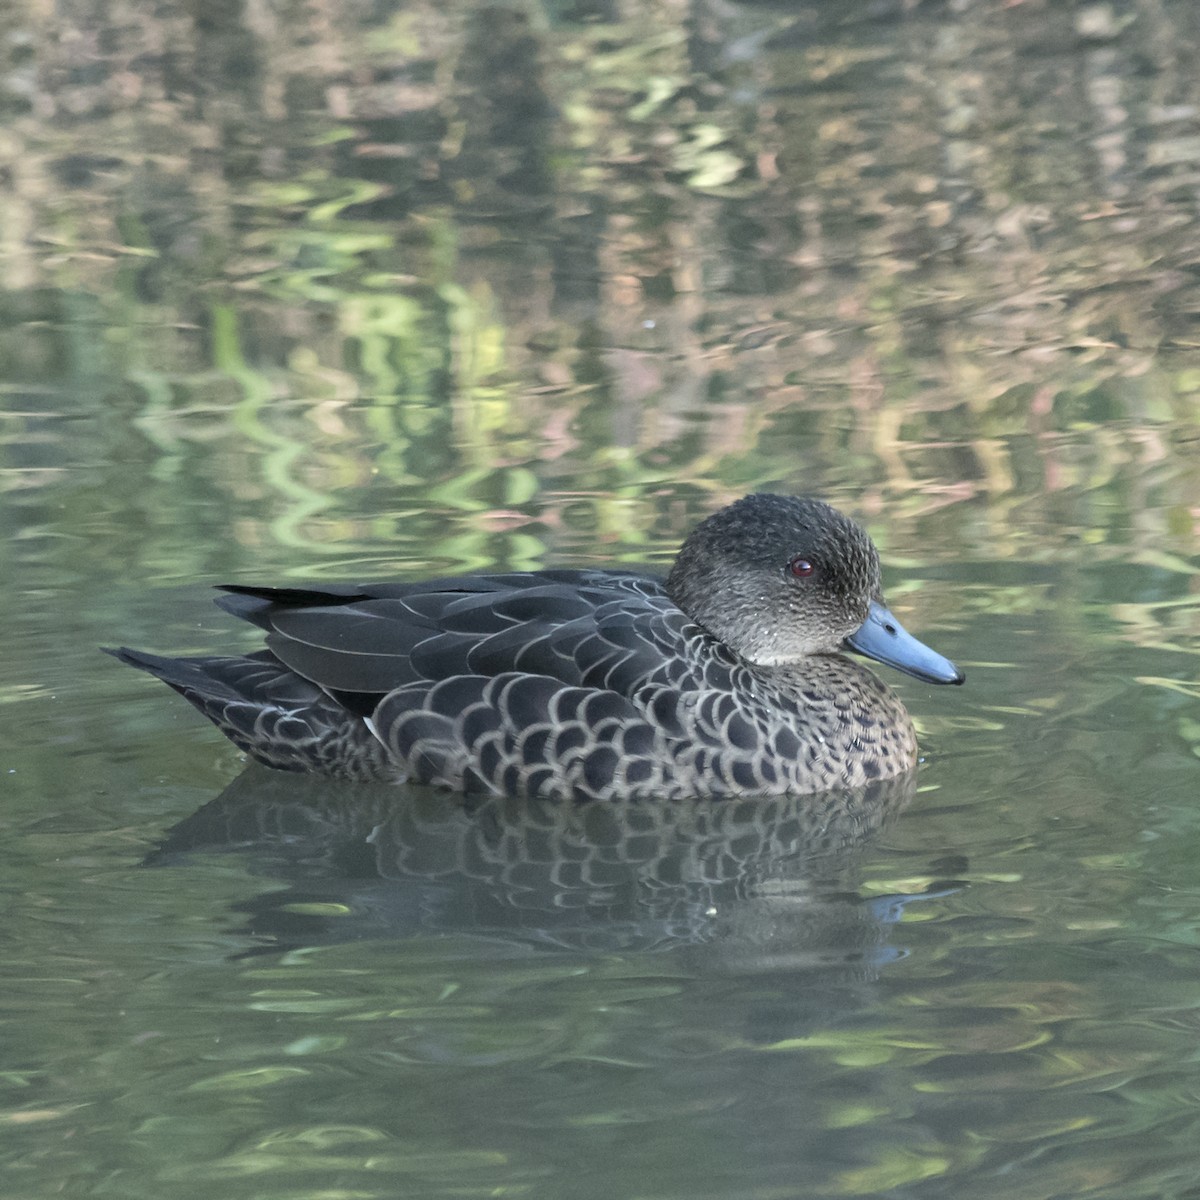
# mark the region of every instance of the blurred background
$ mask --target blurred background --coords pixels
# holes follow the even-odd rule
[[[478,0],[11,0],[0,9],[0,657],[0,862],[9,893],[0,1092],[6,1196],[443,1197],[1200,1197],[1194,1053],[1200,995],[1197,779],[1200,595],[1200,7],[1191,0]],[[181,701],[95,652],[98,643],[195,652],[255,644],[210,606],[209,585],[625,563],[665,568],[686,530],[729,499],[763,489],[820,495],[861,519],[882,549],[889,602],[911,630],[967,668],[967,688],[939,691],[888,675],[917,718],[927,759],[916,793],[857,810],[619,815],[604,832],[564,812],[469,814],[428,797],[352,798],[291,780],[236,782],[241,757]],[[603,876],[566,880],[559,866],[621,844]],[[524,833],[552,827],[554,854]]]

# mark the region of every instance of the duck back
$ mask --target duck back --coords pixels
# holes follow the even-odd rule
[[[266,631],[267,651],[243,658],[164,659],[125,649],[120,657],[157,675],[187,698],[252,757],[271,766],[352,779],[433,782],[467,793],[589,799],[794,793],[857,785],[908,771],[916,760],[911,723],[899,701],[870,671],[838,655],[818,655],[798,666],[765,667],[744,663],[679,610],[656,578],[614,571],[555,571],[323,589],[230,588],[218,605]]]

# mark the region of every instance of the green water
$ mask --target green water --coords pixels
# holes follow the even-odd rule
[[[0,978],[0,1193],[15,1200],[60,1196],[253,1200],[479,1197],[731,1199],[1199,1198],[1200,873],[1198,640],[1200,636],[1200,9],[1187,0],[1083,4],[580,4],[38,5],[19,0],[0,12],[0,869],[6,903]],[[907,627],[968,670],[963,690],[889,677],[917,719],[926,760],[915,793],[858,800],[576,811],[504,804],[474,810],[433,792],[337,789],[253,769],[180,699],[95,650],[116,642],[168,652],[251,647],[254,637],[211,607],[209,585],[622,562],[665,566],[686,530],[721,503],[758,487],[820,494],[865,521],[883,552],[888,599]]]

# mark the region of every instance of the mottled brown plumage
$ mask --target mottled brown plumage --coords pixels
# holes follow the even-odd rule
[[[266,650],[248,658],[166,659],[122,648],[117,656],[156,675],[185,696],[248,754],[270,766],[360,780],[432,782],[471,794],[593,799],[812,793],[896,777],[915,766],[917,745],[907,710],[871,671],[840,653],[851,647],[932,682],[961,683],[957,668],[906,634],[882,604],[878,553],[861,527],[820,501],[754,494],[708,518],[686,541],[666,582],[620,571],[553,571],[476,576],[421,583],[286,589],[231,587],[218,604],[266,631]]]

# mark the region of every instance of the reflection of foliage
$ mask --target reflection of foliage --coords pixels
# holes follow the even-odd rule
[[[1130,0],[1109,4],[564,3],[516,5],[349,0],[301,5],[10,0],[0,7],[0,488],[5,502],[0,570],[37,617],[9,613],[2,690],[14,742],[39,746],[25,802],[61,819],[65,755],[113,737],[78,650],[93,625],[150,646],[231,645],[238,635],[170,587],[226,578],[348,577],[596,561],[663,562],[697,516],[758,486],[822,492],[867,518],[887,557],[889,599],[925,633],[968,624],[971,688],[955,698],[921,695],[922,740],[934,756],[931,789],[958,775],[940,815],[936,790],[909,829],[909,863],[960,856],[977,888],[889,985],[877,1022],[853,1018],[747,1045],[723,1024],[692,1029],[680,1056],[753,1055],[742,1080],[795,1060],[829,1131],[845,1130],[844,1168],[829,1186],[849,1196],[941,1185],[977,1167],[1031,1190],[1120,1194],[1165,1194],[1191,1177],[1193,1153],[1151,1167],[1114,1134],[1113,1096],[1178,1130],[1179,1093],[1151,1070],[1169,1023],[1194,1028],[1194,880],[1200,482],[1195,4]],[[286,1048],[298,1064],[368,1030],[358,1065],[384,1061],[374,1024],[477,1039],[479,1053],[543,1053],[551,1008],[528,1000],[552,969],[530,958],[508,968],[466,952],[450,974],[398,970],[351,1011],[340,960],[310,955],[301,996],[292,963],[254,979],[254,1008],[322,1023]],[[602,1017],[612,1031],[528,1074],[602,1090],[596,1124],[627,1121],[626,1069],[651,1067],[629,1030],[688,1023],[634,1004],[688,993],[657,963],[615,955],[560,968],[564,1039]],[[511,1157],[426,1133],[385,1159],[367,1124],[289,1129],[220,1137],[230,1178],[298,1164],[352,1187],[321,1139],[355,1145],[388,1171],[494,1192]],[[216,1063],[193,1030],[174,1051],[212,1069],[185,1094],[238,1099],[299,1078],[295,1066]],[[122,972],[93,952],[106,923],[37,903],[41,923],[95,969],[78,984],[106,1002],[116,979],[147,979],[143,961]],[[146,775],[168,755],[214,781],[232,760],[158,723]],[[214,953],[201,896],[181,892],[180,925],[197,939],[194,967]],[[107,1095],[113,1063],[86,1044],[68,1080]],[[141,835],[123,804],[84,806],[123,849]],[[1091,1122],[1088,1177],[1055,1142]],[[329,1071],[312,1070],[311,1113],[327,1109]],[[1174,898],[1128,906],[1137,876]],[[1088,958],[1106,974],[1102,996],[1076,986]],[[156,1043],[128,1038],[140,1073]],[[117,959],[136,943],[121,915]],[[174,1133],[156,1109],[142,1131]],[[656,1107],[645,1128],[676,1131]],[[1143,1015],[1119,1028],[1115,1003]],[[60,840],[39,814],[39,845]]]
[[[702,509],[753,486],[778,485],[852,499],[911,558],[926,541],[1029,563],[1074,556],[1185,566],[1198,549],[1194,417],[1200,375],[1167,351],[1192,346],[1197,299],[1186,130],[1169,114],[1200,102],[1195,75],[1162,51],[1176,35],[1169,12],[1144,5],[1118,31],[1077,30],[1066,12],[916,9],[903,24],[831,23],[823,6],[715,12],[687,31],[669,6],[641,5],[621,19],[538,22],[488,5],[347,11],[335,26],[318,10],[239,26],[234,8],[219,20],[118,4],[105,12],[120,50],[97,50],[91,16],[75,15],[74,37],[42,38],[39,10],[13,8],[5,140],[13,187],[0,202],[9,378],[39,386],[70,360],[80,386],[112,395],[110,440],[137,428],[149,486],[233,503],[239,544],[306,547],[309,568],[389,543],[421,564],[439,510],[452,527],[435,559],[530,562],[604,540],[614,553],[660,555]],[[1107,138],[1100,174],[1080,130]],[[1141,55],[1158,63],[1153,83],[1133,68]],[[1100,84],[1115,77],[1125,89],[1117,107]]]

